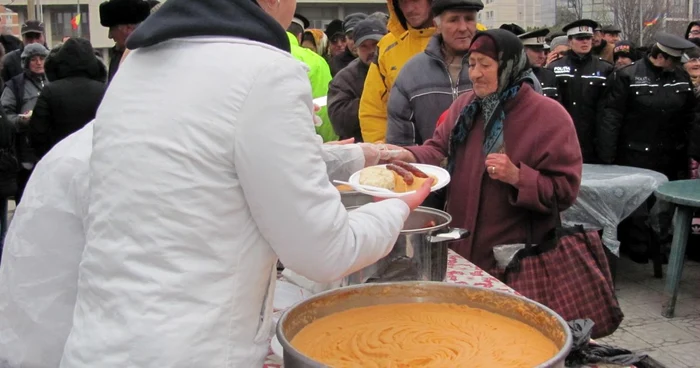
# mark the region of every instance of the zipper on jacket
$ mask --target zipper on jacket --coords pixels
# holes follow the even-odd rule
[[[447,75],[450,82],[450,86],[452,91],[453,102],[454,101],[459,97],[459,91],[458,91],[460,79],[462,71],[462,69],[460,69],[460,73],[458,75],[457,84],[455,85],[453,80],[449,71],[449,67],[445,62],[445,61],[436,57],[432,55],[428,54],[431,57],[441,63]],[[462,61],[464,61],[464,57],[462,57]]]

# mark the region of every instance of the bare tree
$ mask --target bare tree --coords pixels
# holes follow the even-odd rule
[[[574,20],[581,19],[583,18],[583,9],[584,1],[586,0],[566,0],[567,4],[567,8],[573,15],[575,17]]]
[[[668,7],[666,1],[650,0],[607,0],[607,6],[614,18],[614,24],[618,26],[622,31],[623,38],[639,44],[640,36],[640,6],[641,8],[641,27],[643,39],[643,44],[649,43],[656,32],[660,29],[663,22],[663,15],[667,13]],[[648,22],[652,22],[656,19],[656,24],[643,24]]]

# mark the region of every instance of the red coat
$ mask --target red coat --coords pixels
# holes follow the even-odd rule
[[[455,169],[448,190],[447,210],[453,217],[452,226],[472,230],[472,236],[465,240],[453,244],[452,248],[484,270],[492,270],[495,264],[492,248],[499,245],[519,243],[525,243],[528,220],[533,218],[534,242],[538,242],[555,224],[552,213],[554,186],[555,182],[559,210],[564,210],[573,204],[578,194],[582,170],[582,156],[573,122],[566,110],[556,101],[538,94],[528,85],[524,85],[514,99],[507,102],[505,106],[504,136],[506,153],[513,163],[520,168],[520,180],[516,188],[506,183],[491,179],[486,172],[483,149],[484,127],[483,115],[479,114],[465,144],[458,148]],[[434,136],[422,146],[408,147],[420,163],[439,165],[446,156],[450,133],[462,109],[472,101],[475,95],[471,91],[458,98],[449,109],[447,118],[436,130]]]

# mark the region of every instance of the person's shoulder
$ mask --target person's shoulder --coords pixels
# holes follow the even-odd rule
[[[546,114],[548,117],[552,112],[556,113],[553,117],[559,117],[556,114],[569,115],[565,108],[556,100],[538,93],[533,87],[526,83],[521,89],[521,97],[518,102],[522,108],[536,111],[537,113]]]
[[[361,61],[359,59],[355,59],[345,67],[336,73],[335,77],[332,79],[331,84],[339,84],[337,82],[348,83],[357,78],[357,73],[358,73],[357,69]]]
[[[610,70],[611,72],[613,68],[614,70],[614,65],[607,60],[599,56],[594,55],[593,58],[599,67],[605,70]]]
[[[400,75],[410,74],[418,72],[422,70],[424,71],[428,68],[432,67],[434,59],[428,55],[424,52],[420,52],[412,56],[411,56],[401,69]]]
[[[618,77],[623,77],[627,78],[632,77],[636,74],[639,69],[639,64],[635,62],[633,62],[630,64],[619,68],[614,71]]]
[[[566,55],[565,56],[554,61],[553,61],[548,65],[547,65],[546,69],[552,70],[556,67],[567,66],[570,64],[569,57],[570,56]]]

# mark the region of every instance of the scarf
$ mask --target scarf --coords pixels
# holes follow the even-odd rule
[[[503,107],[506,101],[513,99],[518,93],[523,83],[530,83],[533,87],[540,85],[528,63],[521,41],[510,32],[498,29],[481,32],[474,37],[473,44],[477,37],[491,37],[496,45],[498,53],[498,88],[496,92],[483,98],[475,97],[461,112],[450,135],[448,147],[447,170],[452,175],[455,169],[456,153],[459,147],[466,142],[468,136],[479,113],[483,115],[484,121],[485,138],[482,147],[485,156],[491,153],[505,153],[505,144],[503,134],[506,113]]]

